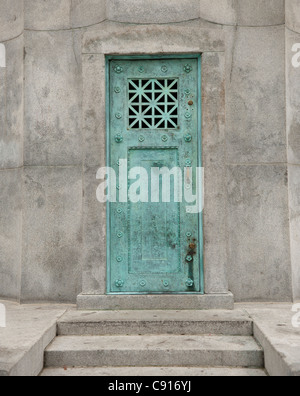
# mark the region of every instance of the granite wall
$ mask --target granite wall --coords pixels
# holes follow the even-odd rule
[[[287,120],[287,140],[288,144],[287,149],[289,176],[289,197],[290,219],[291,257],[294,299],[300,299],[300,56],[297,56],[298,64],[297,68],[291,61],[296,55],[300,53],[300,2],[296,0],[286,0],[286,83],[287,93],[286,98]],[[296,53],[294,48],[295,44],[298,44]]]
[[[24,28],[23,0],[0,0],[0,41],[6,48],[6,68],[0,68],[0,296],[18,301],[20,294],[21,254],[22,224],[22,177],[23,155],[23,115],[24,111],[23,88],[24,67],[23,62],[24,40],[23,34]]]
[[[226,176],[223,187],[227,189],[227,256],[230,290],[234,293],[236,301],[289,301],[300,296],[300,71],[292,66],[292,45],[300,42],[300,4],[298,0],[106,0],[23,0],[13,0],[0,0],[0,41],[7,47],[7,68],[0,71],[0,297],[18,299],[24,302],[37,301],[75,302],[82,287],[82,263],[87,257],[85,248],[90,243],[85,234],[84,216],[86,197],[91,191],[85,191],[84,185],[90,185],[91,171],[82,167],[86,156],[82,125],[82,72],[81,37],[86,30],[104,29],[108,20],[120,24],[181,24],[195,28],[206,27],[225,30],[226,34]],[[88,248],[88,256],[99,255],[99,251]]]

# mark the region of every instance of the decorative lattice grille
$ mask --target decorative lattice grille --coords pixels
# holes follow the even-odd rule
[[[139,79],[137,80],[129,80],[129,129],[174,129],[178,127],[178,79]]]

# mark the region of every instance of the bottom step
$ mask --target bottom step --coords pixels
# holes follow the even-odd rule
[[[44,377],[61,377],[65,376],[74,377],[155,377],[223,377],[262,377],[267,376],[266,372],[261,369],[226,368],[201,368],[165,367],[157,368],[149,367],[106,367],[102,368],[73,368],[69,369],[57,368],[49,368],[44,370],[40,375]]]

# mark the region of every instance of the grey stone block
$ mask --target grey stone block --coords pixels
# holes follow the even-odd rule
[[[256,306],[255,304],[248,304],[244,306],[245,311],[254,319],[254,333],[255,337],[263,348],[265,353],[265,367],[270,376],[277,376],[289,377],[291,376],[300,377],[300,365],[299,361],[300,351],[300,329],[292,326],[292,318],[296,313],[292,311],[292,304],[285,304]]]
[[[22,34],[24,27],[24,10],[23,6],[24,2],[23,0],[1,0],[0,7],[0,42],[10,40],[19,36]]]
[[[293,278],[293,284],[294,300],[300,299],[300,166],[289,165],[289,194],[290,216],[290,227],[291,249],[292,272]]]
[[[19,168],[15,170],[4,170],[0,171],[0,259],[0,297],[7,298],[18,300],[20,295],[20,282],[21,260],[22,217],[22,172]]]
[[[24,184],[23,249],[22,282],[22,300],[27,302],[40,301],[73,302],[81,290],[82,224],[82,169],[78,167],[64,167],[58,168],[44,167],[24,168]]]
[[[98,24],[106,19],[106,0],[72,0],[71,5],[71,26],[74,28],[91,26],[92,25]]]
[[[103,311],[99,312],[81,311],[68,311],[58,322],[58,335],[79,335],[99,335],[145,335],[149,334],[156,335],[164,334],[181,335],[202,335],[207,334],[222,335],[253,336],[253,321],[242,311]]]
[[[35,30],[46,30],[50,29],[53,30],[66,29],[70,28],[70,14],[71,0],[53,0],[49,1],[31,0],[25,0],[25,28]]]
[[[41,30],[58,30],[75,28],[88,26],[100,23],[106,18],[106,0],[53,0],[49,1],[33,0],[25,0],[25,25],[26,29]]]
[[[234,310],[234,302],[232,293],[227,294],[185,295],[102,295],[90,295],[82,294],[78,296],[77,301],[78,309],[83,310],[155,310],[208,310],[213,309]]]
[[[205,168],[208,166],[224,165],[225,161],[225,140],[226,142],[225,130],[225,54],[217,52],[209,52],[203,54],[201,60],[202,84],[202,144],[204,149],[203,152],[203,164]]]
[[[285,0],[253,0],[249,1],[241,0],[200,0],[200,17],[211,22],[227,25],[250,26],[262,26],[283,25],[285,22]]]
[[[224,183],[226,170],[225,169],[225,55],[222,53],[204,53],[202,56],[202,136],[204,179],[205,183],[204,196],[204,253],[205,279],[205,293],[224,293],[228,292],[227,269],[226,220],[226,189]]]
[[[7,323],[7,328],[0,328],[0,377],[5,377],[9,376],[14,377],[37,376],[43,368],[44,358],[44,350],[56,336],[56,322],[65,312],[67,307],[57,306],[21,306],[17,304],[6,301],[0,301],[6,307]]]
[[[84,248],[83,252],[84,256],[83,265],[83,278],[82,289],[85,294],[106,294],[106,242],[107,238],[106,229],[106,205],[99,203],[96,196],[96,192],[100,181],[96,179],[98,167],[86,169],[84,179],[84,216],[83,220],[84,228]]]
[[[82,109],[82,79],[80,49],[81,36],[80,31],[42,32],[27,32],[25,36],[25,49],[26,53],[25,64],[25,85],[26,105],[25,128],[24,157],[25,165],[50,166],[78,165],[82,163],[82,152],[83,148],[82,141],[81,113]]]
[[[228,282],[227,273],[228,269],[227,242],[228,235],[226,231],[226,186],[223,184],[226,177],[226,170],[225,166],[219,165],[209,165],[205,166],[204,173],[205,188],[204,192],[205,196],[203,216],[204,242],[204,260],[205,290],[206,293],[226,293],[228,290]]]
[[[146,50],[148,55],[156,54],[177,53],[181,54],[185,53],[220,52],[225,52],[225,45],[224,34],[221,29],[209,29],[205,28],[199,29],[195,29],[193,25],[180,24],[168,25],[126,25],[109,22],[104,22],[100,28],[86,32],[83,36],[83,53],[88,54],[120,54],[118,55],[139,54],[144,55]]]
[[[211,336],[148,336],[142,336],[88,337],[84,336],[80,337],[73,336],[59,337],[45,350],[45,367],[62,367],[66,366],[73,367],[126,366],[137,367],[144,366],[155,367],[159,366],[208,367],[214,366],[219,367],[225,366],[232,367],[263,367],[263,351],[251,337]]]
[[[233,293],[236,301],[292,301],[292,289],[289,230],[288,195],[288,186],[287,167],[283,165],[272,165],[240,166],[228,166],[227,180],[228,184],[228,236],[230,289]]]
[[[83,55],[82,61],[83,73],[83,129],[85,149],[84,158],[85,167],[106,166],[106,108],[105,104],[106,90],[106,79],[105,60],[104,55]]]
[[[287,126],[288,148],[288,162],[292,164],[300,164],[300,114],[299,110],[300,106],[300,93],[299,89],[300,83],[300,68],[295,68],[292,63],[292,60],[296,53],[291,51],[295,43],[300,43],[300,34],[292,32],[286,29],[286,71],[287,69],[286,78],[287,113]]]
[[[294,297],[300,299],[300,210],[300,200],[299,202],[300,186],[299,182],[300,178],[300,115],[299,111],[300,101],[300,95],[299,91],[300,81],[300,69],[293,66],[292,59],[295,54],[292,50],[295,43],[300,43],[300,34],[286,29],[286,82],[287,110],[287,130],[288,152],[289,172],[289,194],[290,216],[291,257],[292,262]],[[287,5],[287,18],[289,19],[291,10],[295,11],[299,4],[288,0]],[[298,13],[294,16],[297,17]]]
[[[292,31],[300,33],[300,4],[298,0],[285,0],[286,14],[286,26]]]
[[[6,51],[6,68],[0,68],[0,169],[12,168],[16,168],[23,165],[23,129],[24,107],[23,98],[24,94],[23,85],[23,35],[18,38],[5,43]]]
[[[104,368],[71,368],[67,369],[59,368],[49,368],[44,370],[40,375],[44,377],[63,377],[67,376],[74,377],[96,377],[100,376],[107,377],[134,377],[138,376],[155,377],[183,377],[181,376],[191,377],[263,377],[267,376],[265,371],[261,369],[228,368],[205,368],[161,367],[133,367],[108,367]]]
[[[231,65],[228,62],[226,94],[227,96],[226,107],[227,123],[226,127],[227,133],[227,158],[229,163],[271,163],[286,162],[287,152],[286,148],[285,77],[285,66],[284,62],[285,46],[285,32],[283,27],[271,27],[263,29],[243,28],[232,29],[233,52]]]
[[[139,0],[127,0],[126,2],[122,0],[106,0],[107,4],[107,16],[110,20],[119,22],[148,24],[146,23],[171,23],[185,21],[198,18],[199,16],[199,0],[170,0],[166,1],[154,0],[149,1]]]

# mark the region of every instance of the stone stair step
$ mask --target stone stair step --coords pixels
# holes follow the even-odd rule
[[[265,370],[261,369],[232,368],[224,367],[205,368],[197,367],[183,368],[185,367],[94,367],[86,367],[84,368],[46,368],[40,375],[44,377],[62,377],[66,376],[73,377],[134,377],[208,377],[255,377],[262,377],[267,376]]]
[[[184,335],[194,335],[207,334],[241,336],[249,336],[253,335],[253,322],[245,312],[241,310],[231,311],[103,311],[95,312],[74,310],[66,313],[58,322],[58,335],[144,335],[148,334],[157,335],[163,334]]]
[[[252,337],[230,336],[183,336],[165,335],[157,336],[58,336],[46,350],[45,355],[45,367],[96,367],[105,366],[120,367],[124,366],[141,367],[181,366],[186,367],[231,367],[264,368],[264,353]]]

